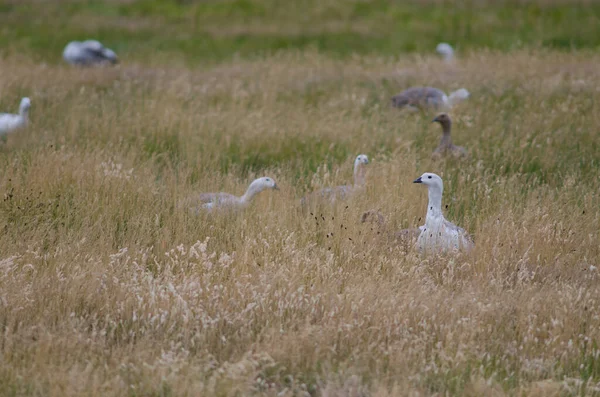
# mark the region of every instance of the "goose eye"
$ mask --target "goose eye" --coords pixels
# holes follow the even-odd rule
[[[432,176],[428,176],[428,179],[432,179]]]

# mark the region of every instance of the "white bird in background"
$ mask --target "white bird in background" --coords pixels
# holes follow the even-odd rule
[[[99,42],[95,40],[87,40],[82,42],[74,41],[70,42],[65,48],[63,52],[63,57],[66,62],[73,65],[87,66],[111,64],[118,63],[118,59],[114,51],[105,47]]]
[[[253,199],[256,195],[267,189],[279,190],[279,188],[273,179],[269,177],[262,177],[253,181],[249,186],[245,194],[240,197],[227,193],[222,192],[214,193],[203,193],[194,198],[187,200],[186,204],[194,203],[199,203],[201,208],[208,211],[212,211],[218,209],[241,209],[246,207]],[[192,208],[197,212],[198,212],[198,208]]]
[[[462,88],[452,92],[448,97],[442,90],[432,87],[411,87],[392,98],[392,106],[399,108],[407,107],[413,109],[417,109],[432,108],[437,109],[450,108],[460,102],[469,98],[470,94],[466,89]]]
[[[454,58],[454,50],[452,46],[449,44],[443,42],[438,44],[436,48],[436,52],[442,56],[445,61],[449,62],[453,60]]]
[[[355,158],[353,175],[354,175],[354,185],[343,185],[321,189],[311,193],[301,199],[301,204],[305,205],[310,201],[317,199],[324,199],[333,202],[339,199],[345,199],[347,198],[358,190],[364,187],[366,176],[366,167],[369,163],[368,155],[360,154]]]
[[[29,98],[25,97],[21,99],[18,114],[0,113],[0,136],[4,136],[16,130],[27,126],[28,122],[29,111],[31,107],[31,102]]]
[[[445,219],[442,212],[442,204],[443,184],[442,180],[438,175],[431,173],[424,173],[421,177],[417,178],[413,183],[421,183],[426,185],[428,189],[429,200],[425,223],[421,228],[420,226],[421,231],[417,240],[417,248],[423,253],[434,253],[450,251],[464,250],[469,251],[473,246],[473,240],[466,231]]]

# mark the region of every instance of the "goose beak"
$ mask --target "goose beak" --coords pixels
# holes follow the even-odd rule
[[[422,183],[422,181],[421,177],[420,177],[416,179],[412,182],[415,183]]]
[[[279,192],[280,189],[278,185],[276,183],[273,188],[274,190],[278,190]]]
[[[436,116],[432,121],[432,123],[435,122],[439,122],[438,116]]]

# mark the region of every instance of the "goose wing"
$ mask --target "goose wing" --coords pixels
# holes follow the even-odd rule
[[[234,202],[240,199],[236,196],[228,193],[221,192],[216,193],[203,193],[197,196],[200,203],[225,203]]]
[[[401,108],[405,106],[414,106],[421,107],[442,102],[445,95],[443,91],[432,87],[412,87],[391,98],[393,106]]]
[[[432,154],[432,159],[437,160],[441,159],[444,155],[450,154],[456,158],[464,158],[468,157],[468,151],[464,147],[453,145],[448,146],[448,145],[441,144],[436,148]]]
[[[110,57],[106,56],[105,50],[102,48],[98,48],[86,46],[81,49],[82,53],[82,57],[87,60],[85,61],[96,63],[94,62],[109,61],[115,61]]]
[[[461,246],[455,248],[460,248],[471,249],[474,245],[473,239],[466,230],[460,227],[445,219],[444,218],[443,226],[443,230],[444,234],[451,238],[452,241],[456,241]]]
[[[117,63],[117,57],[115,53],[111,50],[105,47],[99,42],[95,40],[89,40],[78,44],[78,48],[77,49],[79,53],[78,56],[88,63],[99,63],[103,62],[108,61],[112,63]]]

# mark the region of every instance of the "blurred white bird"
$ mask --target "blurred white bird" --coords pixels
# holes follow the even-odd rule
[[[63,59],[70,64],[84,66],[102,65],[109,64],[114,64],[118,63],[118,59],[114,51],[105,47],[99,42],[95,40],[87,40],[82,42],[74,41],[70,42],[65,48],[63,52]]]
[[[364,187],[366,175],[366,168],[365,166],[369,164],[368,156],[364,154],[360,154],[355,158],[353,175],[354,177],[354,185],[343,185],[325,188],[315,191],[309,194],[301,199],[301,204],[304,205],[313,200],[320,199],[324,199],[333,202],[339,199],[345,199],[347,198],[359,189]]]
[[[450,44],[442,42],[438,44],[436,48],[436,52],[442,56],[445,61],[452,61],[454,58],[454,50],[452,46]]]
[[[445,219],[442,212],[442,204],[443,184],[442,180],[438,175],[431,173],[424,173],[421,177],[417,178],[413,183],[422,183],[428,187],[429,202],[426,216],[425,225],[420,227],[421,231],[417,240],[417,248],[423,253],[433,253],[463,250],[469,251],[473,246],[473,240],[466,231]]]
[[[16,130],[27,126],[28,122],[28,117],[31,106],[31,102],[29,98],[25,97],[21,99],[18,114],[0,113],[0,136],[4,136]]]
[[[245,194],[239,197],[231,194],[222,192],[214,193],[204,193],[185,201],[187,206],[194,203],[199,204],[199,207],[191,207],[191,209],[197,213],[199,208],[209,211],[220,209],[238,209],[245,208],[253,199],[256,195],[267,189],[279,190],[279,188],[273,179],[269,177],[262,177],[253,181],[249,186]]]

